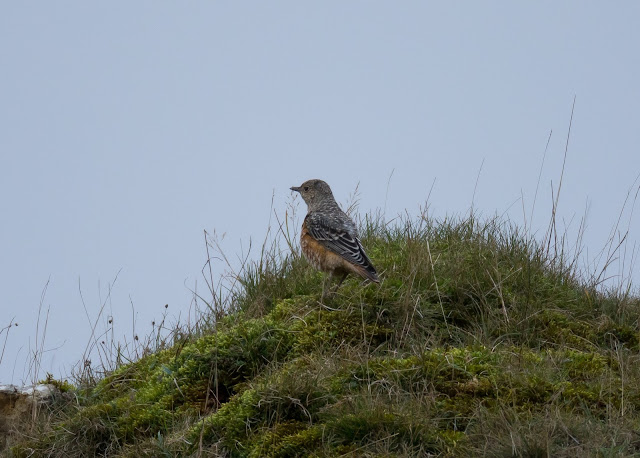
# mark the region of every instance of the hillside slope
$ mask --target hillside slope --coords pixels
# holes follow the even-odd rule
[[[424,218],[391,226],[367,222],[362,240],[382,279],[381,285],[364,285],[351,277],[330,302],[319,303],[323,277],[297,255],[280,256],[275,248],[243,273],[241,294],[235,298],[231,310],[207,334],[182,336],[170,347],[119,368],[93,385],[80,387],[13,439],[10,456],[232,456],[236,457],[353,456],[626,456],[640,452],[640,365],[638,361],[640,300],[635,295],[602,291],[576,272],[562,247],[534,241],[509,224],[495,220],[480,222],[474,219],[434,222]]]

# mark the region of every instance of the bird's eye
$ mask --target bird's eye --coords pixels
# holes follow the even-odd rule
[[[307,187],[306,185],[304,188],[304,191],[308,191],[309,189],[308,185]]]

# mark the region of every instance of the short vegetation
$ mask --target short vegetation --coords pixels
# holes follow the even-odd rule
[[[214,296],[209,325],[192,332],[174,333],[172,344],[67,389],[65,395],[10,441],[9,457],[117,456],[268,457],[553,456],[606,457],[640,455],[640,300],[630,287],[605,288],[598,276],[584,274],[553,230],[540,240],[501,219],[480,220],[473,216],[439,221],[424,217],[386,223],[380,218],[367,218],[361,225],[362,241],[382,280],[378,287],[350,277],[331,300],[320,303],[324,275],[309,266],[283,224],[279,241],[264,249],[260,261],[247,262],[230,291],[223,311],[216,307],[222,295]]]

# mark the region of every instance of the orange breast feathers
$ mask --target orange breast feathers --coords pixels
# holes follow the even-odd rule
[[[312,237],[309,233],[305,223],[303,223],[301,235],[300,239],[302,252],[310,263],[317,269],[322,271],[336,273],[352,273],[366,279],[368,276],[364,269],[351,263],[338,254],[326,248],[323,244]]]

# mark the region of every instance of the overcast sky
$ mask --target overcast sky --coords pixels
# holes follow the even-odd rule
[[[114,338],[131,338],[131,317],[135,314],[140,335],[166,310],[172,316],[188,314],[194,285],[206,259],[202,231],[226,233],[224,248],[232,255],[263,239],[269,220],[272,197],[275,211],[283,214],[292,195],[288,188],[310,178],[322,178],[331,185],[339,202],[345,203],[359,183],[361,214],[385,207],[388,218],[406,210],[415,215],[428,197],[432,216],[465,214],[473,201],[477,211],[487,216],[504,214],[520,225],[531,210],[546,145],[550,135],[532,225],[543,232],[549,217],[551,186],[559,183],[573,100],[575,107],[559,209],[559,217],[576,225],[588,207],[585,243],[591,256],[603,247],[640,170],[640,3],[633,1],[443,2],[407,1],[240,2],[152,0],[131,2],[2,2],[0,15],[0,328],[17,321],[9,334],[0,369],[0,383],[29,383],[31,352],[35,349],[36,322],[43,289],[49,280],[42,311],[49,314],[40,378],[48,371],[63,377],[82,356],[101,305],[112,290],[98,333],[106,328],[109,315],[117,322]],[[631,220],[629,251],[640,238],[640,216]],[[7,333],[0,333],[0,351]]]

